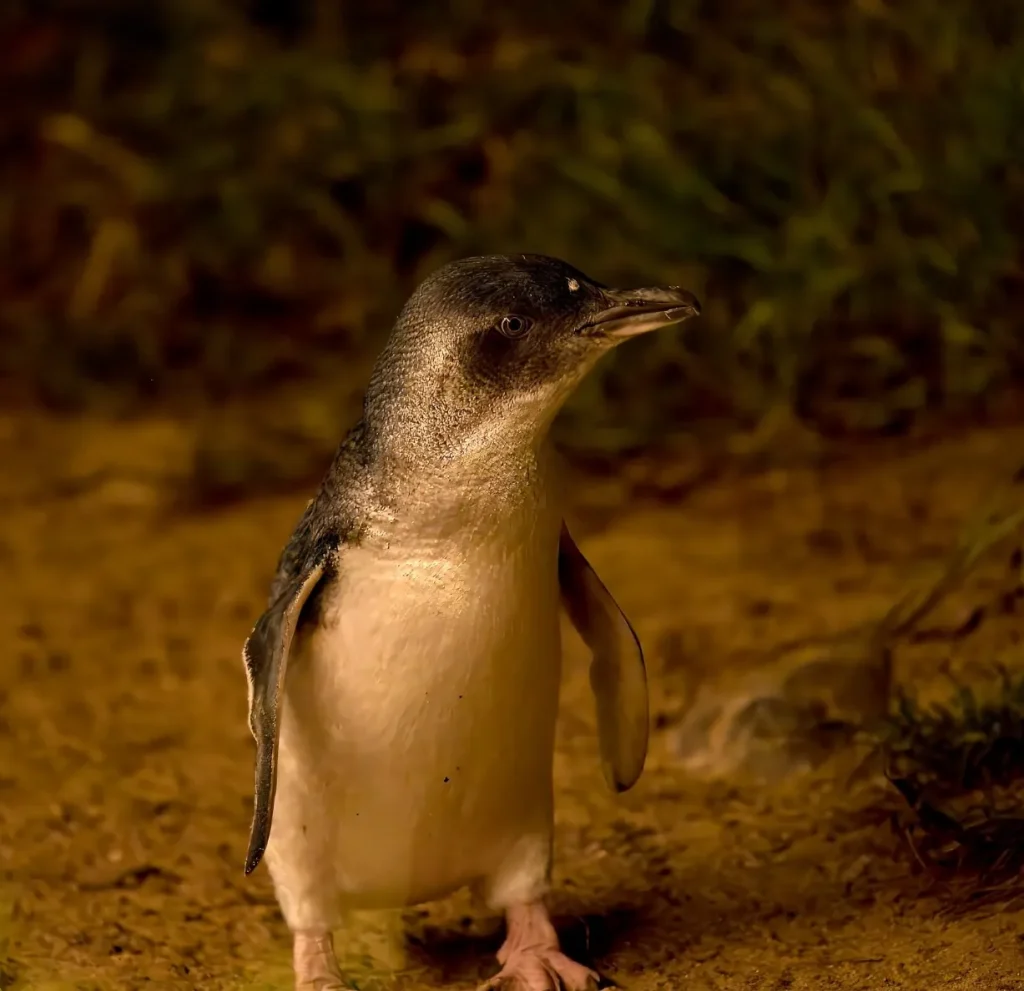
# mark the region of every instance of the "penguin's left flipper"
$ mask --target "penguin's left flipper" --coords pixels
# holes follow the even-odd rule
[[[628,790],[637,781],[644,767],[649,737],[649,707],[645,664],[640,643],[628,620],[577,546],[563,522],[559,550],[559,576],[562,600],[572,623],[592,653],[590,680],[595,697],[600,748],[603,770],[608,785],[617,792]]]
[[[307,563],[279,585],[272,603],[257,621],[243,648],[243,657],[249,689],[249,726],[256,743],[255,787],[254,809],[245,868],[245,874],[251,873],[261,860],[269,840],[276,787],[278,741],[280,730],[280,709],[290,649],[302,609],[319,582],[323,579],[329,564],[328,558],[324,556]]]

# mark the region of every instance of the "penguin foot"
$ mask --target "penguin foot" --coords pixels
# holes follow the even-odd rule
[[[511,907],[507,913],[508,937],[496,956],[503,967],[495,977],[481,985],[478,991],[597,991],[599,977],[594,971],[572,960],[561,952],[555,931],[546,910],[541,903]]]
[[[296,991],[351,991],[344,982],[335,957],[332,935],[328,932],[305,932],[295,932],[293,943],[293,954]]]
[[[511,955],[498,975],[480,986],[479,991],[595,991],[598,986],[598,974],[574,961],[559,951],[547,951],[538,949],[519,952]]]

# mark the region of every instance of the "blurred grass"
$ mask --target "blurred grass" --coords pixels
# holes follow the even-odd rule
[[[967,905],[995,899],[1006,901],[1024,896],[1020,877],[1024,861],[1024,817],[1021,813],[1022,750],[1024,746],[1024,678],[998,666],[999,690],[986,699],[971,686],[958,684],[956,696],[947,704],[921,705],[910,696],[902,695],[886,729],[887,775],[909,808],[893,822],[914,860],[937,877],[947,880],[981,879],[982,887],[970,893]]]
[[[697,415],[754,423],[788,409],[818,430],[895,430],[922,409],[982,406],[1024,369],[1020,308],[1024,300],[1024,7],[1014,0],[885,2],[628,0],[606,5],[532,3],[498,11],[479,0],[342,10],[328,0],[150,0],[16,0],[0,12],[0,84],[10,96],[0,123],[0,388],[8,399],[36,398],[60,408],[235,396],[314,375],[325,391],[373,346],[418,277],[449,258],[474,252],[532,250],[564,256],[604,282],[682,282],[701,294],[706,312],[699,325],[624,348],[578,397],[566,433],[575,444],[622,447]]]

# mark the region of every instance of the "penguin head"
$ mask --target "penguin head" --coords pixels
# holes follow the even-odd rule
[[[472,257],[450,263],[425,278],[406,303],[374,371],[367,402],[367,417],[392,418],[402,409],[414,412],[415,425],[448,447],[485,442],[505,444],[542,435],[569,394],[603,354],[628,338],[687,320],[701,312],[695,295],[677,287],[610,289],[559,259],[538,255]]]

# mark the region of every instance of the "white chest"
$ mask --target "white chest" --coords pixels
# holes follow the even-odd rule
[[[420,722],[433,712],[446,722],[455,716],[450,710],[471,695],[477,708],[492,709],[500,696],[513,703],[538,680],[538,668],[558,665],[559,649],[557,559],[557,535],[549,525],[517,542],[477,545],[467,549],[422,547],[417,553],[354,549],[346,558],[343,577],[321,603],[321,622],[315,633],[303,637],[300,649],[311,669],[323,706],[330,706],[341,722],[359,721],[367,731],[377,722],[394,730]]]
[[[500,521],[477,516],[474,529],[442,523],[426,538],[396,531],[344,550],[337,579],[320,598],[316,623],[299,628],[289,664],[283,711],[275,837],[267,854],[273,867],[290,850],[336,865],[338,889],[366,901],[431,897],[494,870],[516,837],[549,828],[552,763],[560,674],[560,610],[558,552],[561,512],[539,500]]]
[[[514,747],[525,756],[532,733],[544,748],[554,725],[560,670],[558,547],[561,512],[539,501],[503,521],[481,519],[474,529],[454,527],[454,534],[413,539],[403,532],[346,549],[337,580],[320,599],[318,623],[304,628],[296,638],[286,686],[287,708],[300,717],[310,746],[357,763],[387,758],[392,768],[406,765],[410,774],[452,761],[464,768],[463,755],[479,765],[482,739],[497,739],[506,755]]]

